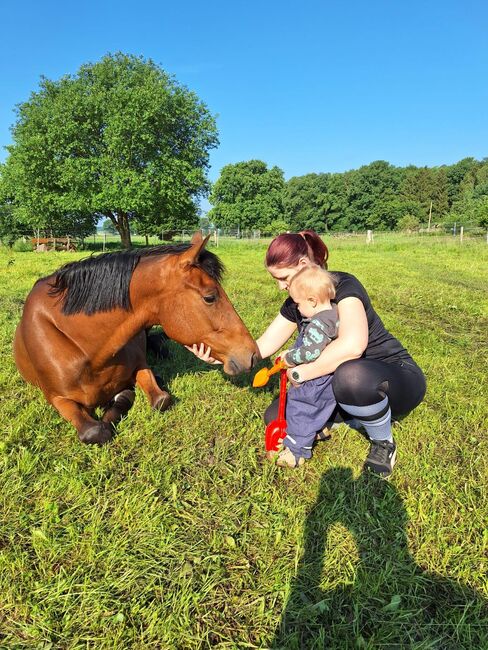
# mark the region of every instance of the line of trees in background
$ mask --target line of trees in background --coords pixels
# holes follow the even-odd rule
[[[273,234],[287,230],[299,230],[311,228],[319,232],[338,231],[355,231],[369,229],[392,230],[416,230],[422,225],[450,223],[488,227],[488,157],[480,161],[471,158],[466,158],[453,165],[429,168],[412,166],[396,167],[385,161],[378,161],[344,173],[312,173],[285,181],[283,171],[277,167],[268,168],[265,162],[256,160],[227,165],[213,186],[210,199],[213,206],[208,215],[210,221],[224,228],[256,229]]]
[[[212,187],[208,179],[209,151],[219,144],[215,119],[198,97],[150,60],[121,53],[104,56],[98,63],[83,65],[75,76],[67,75],[56,81],[41,79],[39,89],[17,108],[17,119],[12,129],[13,143],[8,149],[8,158],[0,168],[0,238],[10,244],[20,236],[38,231],[83,238],[92,233],[101,219],[105,228],[119,233],[123,246],[131,246],[131,231],[147,236],[167,231],[192,230],[204,221],[218,228],[257,230],[268,234],[311,228],[319,232],[376,229],[415,229],[430,220],[432,224],[455,221],[460,225],[488,226],[488,159],[466,158],[453,165],[430,168],[396,167],[382,160],[345,173],[312,173],[285,181],[283,171],[257,159],[225,166]],[[198,203],[209,191],[212,208],[204,220],[200,219]]]

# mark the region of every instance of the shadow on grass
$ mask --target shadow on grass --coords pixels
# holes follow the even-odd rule
[[[473,590],[454,581],[423,570],[409,553],[405,528],[408,520],[402,501],[394,486],[370,474],[363,474],[355,481],[349,468],[335,468],[325,473],[321,480],[319,494],[306,519],[304,553],[282,618],[270,648],[274,649],[377,648],[455,649],[488,647],[488,601]],[[325,566],[328,531],[336,522],[343,525],[354,535],[359,557],[353,584],[344,584],[330,590],[320,588],[321,577]]]

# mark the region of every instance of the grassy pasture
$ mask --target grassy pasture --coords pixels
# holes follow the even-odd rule
[[[174,408],[162,415],[152,412],[141,393],[113,443],[100,449],[80,445],[73,430],[15,370],[10,349],[25,296],[37,278],[86,253],[13,253],[0,248],[0,423],[0,648],[76,649],[318,648],[488,648],[488,522],[487,489],[488,467],[487,417],[488,247],[485,242],[453,242],[392,236],[369,246],[352,238],[331,239],[331,269],[354,272],[365,285],[386,325],[405,344],[427,375],[428,391],[425,402],[394,429],[400,453],[391,481],[387,482],[360,474],[367,447],[364,438],[342,425],[330,441],[318,444],[313,459],[298,471],[279,470],[264,459],[262,413],[278,387],[252,390],[248,375],[231,380],[172,343],[170,360],[157,367],[175,398]],[[263,270],[264,242],[222,242],[217,251],[227,266],[225,289],[254,336],[274,317],[284,297]]]

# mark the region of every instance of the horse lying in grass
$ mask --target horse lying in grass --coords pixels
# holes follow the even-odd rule
[[[220,285],[223,266],[216,256],[205,249],[206,239],[196,232],[190,244],[157,247],[106,254],[67,264],[53,274],[37,281],[26,300],[21,320],[15,333],[14,348],[16,365],[24,379],[40,388],[48,402],[76,428],[80,440],[86,443],[105,443],[113,437],[115,425],[132,407],[135,384],[143,390],[154,409],[164,411],[172,399],[158,384],[146,361],[146,329],[160,324],[167,336],[182,344],[204,343],[212,348],[212,356],[222,362],[224,371],[231,375],[250,370],[259,358],[257,346]],[[100,421],[95,418],[95,411],[99,406],[104,410]]]

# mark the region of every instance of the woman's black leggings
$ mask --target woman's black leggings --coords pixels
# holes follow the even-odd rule
[[[409,414],[423,399],[426,389],[425,378],[421,370],[412,359],[399,360],[391,363],[378,360],[362,358],[345,362],[338,367],[334,373],[332,387],[338,403],[354,406],[367,406],[377,404],[387,397],[393,417]],[[264,415],[265,423],[277,418],[279,400],[275,399],[267,409]],[[338,413],[338,420],[343,419]]]

